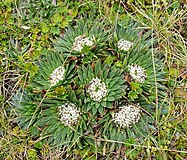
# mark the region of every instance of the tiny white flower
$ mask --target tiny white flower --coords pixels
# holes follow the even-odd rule
[[[129,127],[133,124],[134,124],[139,121],[140,117],[140,107],[135,105],[130,104],[128,105],[124,105],[120,107],[119,106],[120,110],[121,111],[115,112],[112,116],[112,121],[118,126],[122,128]]]
[[[129,66],[129,68],[130,76],[133,77],[131,78],[138,82],[143,83],[145,81],[146,77],[145,69],[140,66],[136,65],[133,65]]]
[[[73,46],[73,48],[72,49],[78,52],[82,52],[81,51],[85,45],[89,47],[93,46],[94,44],[95,37],[93,35],[93,38],[85,37],[85,38],[81,35],[77,37],[74,39]]]
[[[121,40],[118,41],[118,47],[120,50],[127,51],[132,47],[133,43],[129,41],[121,39]]]
[[[90,47],[93,46],[94,43],[93,43],[92,39],[88,38],[85,38],[81,41],[83,41],[83,44]]]
[[[51,73],[50,77],[50,81],[51,85],[52,86],[56,85],[59,81],[64,79],[65,69],[63,66],[61,66],[57,68]]]
[[[100,79],[96,77],[97,78],[94,78],[90,81],[89,86],[87,91],[92,99],[95,101],[99,101],[98,102],[107,95],[107,89],[105,83],[100,80]]]
[[[65,126],[71,126],[78,123],[79,118],[80,114],[80,112],[77,108],[75,104],[71,103],[66,103],[66,104],[59,106],[58,109],[60,117],[60,119]]]
[[[27,30],[31,28],[27,26],[21,26],[21,28]]]

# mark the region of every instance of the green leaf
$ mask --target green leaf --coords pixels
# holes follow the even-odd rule
[[[131,89],[134,90],[138,90],[140,87],[140,83],[136,82],[131,82],[130,85],[131,85]]]
[[[42,149],[43,147],[43,142],[41,141],[37,142],[34,144],[34,147],[38,149]]]
[[[107,97],[107,100],[110,101],[115,101],[115,98],[113,97]]]
[[[62,22],[63,18],[61,14],[56,13],[52,18],[52,20],[55,22],[53,23],[57,23]]]
[[[111,91],[114,91],[115,93],[115,90],[119,90],[122,86],[118,85],[114,85],[111,89]]]
[[[112,108],[113,107],[111,102],[107,101],[106,102],[106,107],[108,108]]]
[[[134,91],[131,90],[128,94],[128,99],[129,97],[132,101],[138,98],[138,94]]]
[[[114,65],[117,67],[123,67],[123,65],[122,61],[117,61],[117,63],[116,61]]]
[[[95,105],[97,109],[100,107],[100,103],[97,103],[96,101]]]
[[[110,66],[111,66],[111,65],[116,58],[116,56],[109,55],[104,62],[105,63]]]
[[[92,107],[92,112],[94,116],[97,112],[97,108],[96,107]]]
[[[87,103],[89,104],[85,105],[87,109],[88,112],[91,108],[93,108],[95,107],[90,104],[92,103]]]
[[[28,71],[29,72],[31,77],[33,77],[38,71],[38,66],[33,65],[30,61],[29,63],[26,63],[24,67],[25,67],[26,71]]]
[[[43,33],[48,33],[50,28],[49,28],[47,24],[43,23],[42,22],[41,27]]]
[[[130,85],[131,85],[131,89],[137,93],[137,94],[141,94],[143,90],[141,87],[140,83],[136,82],[131,82]]]
[[[36,160],[38,159],[37,155],[36,150],[32,149],[30,149],[27,151],[28,157],[29,159]]]
[[[60,34],[60,30],[59,27],[52,27],[50,31],[50,33],[52,33],[54,35],[59,35]]]
[[[95,66],[95,74],[98,75],[98,74],[101,69],[101,63],[102,62],[98,61]]]
[[[112,91],[111,90],[108,94],[108,97],[111,97],[115,95],[116,93]]]
[[[30,133],[34,136],[38,136],[40,132],[38,128],[35,126],[34,126],[30,128]]]
[[[103,106],[101,104],[98,109],[99,113],[102,114],[104,110]]]
[[[174,77],[178,77],[179,75],[179,69],[174,68],[170,68],[169,73],[170,76],[174,78]]]
[[[83,146],[80,140],[77,140],[77,138],[74,140],[76,141],[79,148],[82,149],[83,149]]]
[[[106,107],[106,101],[102,101],[101,104],[103,107]]]

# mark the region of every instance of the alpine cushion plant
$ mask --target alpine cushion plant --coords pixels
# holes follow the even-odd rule
[[[140,97],[144,99],[143,101],[154,101],[155,99],[153,93],[155,93],[155,84],[158,88],[159,92],[159,96],[167,96],[164,92],[168,89],[161,84],[164,82],[165,75],[163,64],[160,59],[156,57],[152,57],[152,52],[156,52],[153,47],[157,44],[151,35],[151,32],[144,33],[143,27],[140,27],[138,23],[127,23],[127,26],[117,25],[114,31],[114,40],[109,44],[116,53],[119,58],[122,65],[120,66],[123,68],[129,87],[127,88],[128,92],[127,91],[129,100],[133,101]]]
[[[54,44],[56,51],[64,53],[62,54],[69,57],[73,56],[82,57],[84,58],[82,60],[90,58],[89,60],[91,61],[94,57],[100,54],[100,50],[101,52],[106,47],[107,31],[105,31],[104,26],[100,23],[96,22],[93,26],[93,24],[90,25],[89,23],[82,22],[78,22],[76,27],[68,27],[62,37],[58,38],[54,43]]]
[[[151,131],[153,127],[154,129],[154,117],[142,107],[138,104],[126,102],[119,105],[117,105],[111,110],[98,122],[100,125],[100,135],[101,139],[106,139],[110,141],[111,141],[111,143],[107,143],[107,148],[111,151],[115,149],[119,149],[122,145],[122,142],[126,142],[129,140],[137,141],[141,141],[146,138],[146,137]]]
[[[109,140],[117,142],[125,142],[133,138],[134,140],[141,141],[155,128],[155,115],[156,107],[155,103],[160,101],[165,95],[166,88],[161,84],[164,80],[164,74],[161,59],[155,58],[153,63],[152,49],[150,46],[150,38],[149,33],[145,34],[139,28],[138,24],[130,24],[126,26],[117,25],[116,30],[110,29],[106,32],[103,25],[99,27],[95,24],[93,25],[86,23],[78,22],[75,28],[69,27],[65,31],[63,37],[58,38],[54,44],[54,50],[46,53],[38,61],[39,69],[38,73],[34,78],[22,99],[20,96],[15,95],[13,99],[13,104],[17,107],[16,112],[18,113],[20,126],[26,129],[31,126],[36,126],[40,130],[42,138],[47,140],[48,143],[56,147],[60,148],[65,146],[69,151],[73,149],[80,149],[98,146],[98,150],[103,149],[105,144],[110,151],[121,147],[122,143],[103,143],[100,141]],[[35,98],[28,98],[25,100],[28,91]],[[157,98],[154,94],[156,86],[159,91]],[[115,58],[110,60],[111,56]]]
[[[114,32],[114,37],[112,42],[111,40],[111,48],[112,48],[117,52],[122,52],[123,54],[130,50],[134,47],[135,43],[137,43],[139,39],[139,31],[137,27],[137,24],[130,23],[126,26],[122,26],[118,24],[116,28],[113,28],[115,29],[111,32]]]
[[[79,84],[82,90],[82,93],[84,93],[84,103],[85,103],[83,107],[84,111],[91,111],[94,116],[97,112],[102,113],[105,111],[105,108],[112,108],[112,102],[114,102],[121,98],[125,95],[125,81],[122,73],[118,68],[112,67],[110,68],[105,64],[100,61],[95,62],[97,63],[92,63],[92,65],[82,66],[78,69]]]
[[[136,48],[129,52],[125,58],[126,60],[126,64],[124,68],[124,70],[126,73],[129,79],[129,85],[131,89],[129,93],[128,97],[133,100],[139,97],[139,96],[143,98],[147,101],[153,101],[150,99],[153,93],[155,93],[155,86],[156,84],[158,91],[159,89],[159,96],[163,96],[167,95],[163,92],[167,92],[167,88],[163,86],[165,72],[164,71],[163,64],[159,59],[155,58],[155,64],[153,64],[153,61],[151,51],[147,46],[136,45]]]
[[[18,114],[18,118],[16,120],[21,128],[24,129],[35,127],[35,132],[39,132],[41,131],[40,135],[42,139],[46,139],[48,143],[52,146],[56,147],[59,149],[61,149],[63,145],[67,146],[67,149],[70,150],[76,146],[81,149],[91,143],[93,144],[92,140],[93,132],[90,126],[90,123],[93,123],[85,113],[84,115],[81,109],[82,103],[80,99],[77,99],[74,91],[69,90],[64,98],[56,99],[47,98],[42,100],[42,97],[38,96],[34,98],[34,97],[30,95],[26,92],[21,93],[20,91],[13,97],[12,102],[16,109],[16,113]],[[84,133],[86,130],[89,134],[89,136],[85,136]]]
[[[81,100],[78,100],[75,94],[75,92],[70,89],[67,94],[66,98],[64,99],[54,99],[49,98],[49,99],[46,98],[43,102],[41,106],[42,109],[41,114],[41,118],[37,121],[35,125],[42,129],[41,136],[43,137],[47,137],[47,141],[53,146],[60,148],[64,145],[68,147],[70,151],[72,146],[73,148],[77,146],[81,149],[83,148],[82,147],[87,145],[87,140],[89,140],[89,138],[85,139],[86,136],[84,134],[85,131],[89,132],[90,136],[90,138],[93,133],[89,123],[89,117],[85,114],[83,113],[81,108],[82,104]]]
[[[64,57],[63,56],[52,52],[49,52],[44,55],[44,57],[39,62],[39,71],[37,75],[36,75],[32,84],[30,85],[35,88],[39,90],[44,89],[44,90],[53,89],[58,86],[62,84],[67,84],[72,82],[72,79],[75,73],[75,63],[71,61],[65,61]]]

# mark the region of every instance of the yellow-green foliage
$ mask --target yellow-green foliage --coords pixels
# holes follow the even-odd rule
[[[73,1],[69,0],[56,0],[57,4],[52,4],[50,0],[5,0],[0,2],[0,94],[0,159],[5,159],[9,160],[16,159],[27,159],[31,160],[46,159],[83,159],[87,160],[104,159],[130,159],[134,160],[145,159],[156,159],[161,160],[166,159],[176,159],[178,160],[187,158],[187,138],[186,134],[187,130],[187,100],[187,71],[186,67],[187,59],[187,50],[186,46],[187,30],[186,12],[187,6],[185,0],[157,0],[154,5],[151,0],[128,0],[124,1],[114,0],[100,0],[96,1],[92,0],[77,0]],[[95,145],[89,148],[76,149],[70,154],[65,150],[58,151],[47,144],[47,142],[39,137],[40,129],[34,126],[26,130],[21,130],[15,120],[17,116],[14,109],[11,105],[11,101],[13,94],[19,89],[26,87],[32,90],[28,85],[33,79],[38,72],[39,68],[35,62],[49,50],[53,50],[53,41],[63,35],[67,26],[72,26],[81,18],[87,19],[91,21],[97,19],[105,23],[106,28],[116,28],[117,22],[123,25],[131,19],[135,20],[144,25],[146,31],[153,31],[152,35],[158,42],[155,47],[158,52],[152,54],[152,61],[156,56],[164,60],[166,77],[164,85],[168,87],[167,94],[169,96],[164,98],[160,105],[161,109],[156,108],[155,117],[156,125],[152,126],[154,131],[149,134],[142,143],[136,143],[134,139],[129,139],[125,142],[110,141],[109,139],[94,139]],[[142,92],[140,85],[133,82],[128,83],[133,91],[129,93],[128,98],[132,100],[136,99]],[[117,56],[111,55],[104,60],[109,66],[113,63],[118,67],[122,67],[128,60],[121,61]],[[67,90],[59,85],[53,92],[45,93],[45,91],[41,91],[42,96],[46,94],[49,98],[55,98],[55,94],[63,97]],[[152,102],[159,93],[155,88],[148,90],[153,93],[148,98],[144,97],[147,103]],[[116,144],[125,144],[119,149],[108,152],[107,143],[112,147]],[[168,113],[161,117],[160,111],[166,102],[168,103],[167,109]],[[101,148],[95,144],[100,144],[102,141],[105,145]],[[129,77],[127,75],[124,80],[129,81]],[[98,136],[100,133],[96,133],[94,138]]]

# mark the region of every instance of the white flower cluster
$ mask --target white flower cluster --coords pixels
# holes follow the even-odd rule
[[[59,115],[60,115],[60,119],[65,126],[72,126],[72,125],[77,123],[80,115],[80,111],[77,108],[75,104],[69,103],[67,103],[63,105],[58,107]]]
[[[121,39],[121,40],[118,41],[118,47],[120,50],[127,51],[132,47],[133,43],[129,41]]]
[[[73,43],[73,48],[72,48],[74,51],[81,52],[81,51],[85,45],[90,47],[93,46],[95,37],[91,38],[85,37],[85,38],[81,35],[77,37],[76,37]]]
[[[96,77],[97,78],[94,78],[90,81],[88,89],[88,92],[91,98],[95,101],[101,101],[101,99],[105,97],[107,94],[107,90],[106,86],[104,82],[100,82],[102,81],[100,79]]]
[[[59,81],[64,79],[65,68],[62,66],[60,66],[54,70],[50,75],[50,80],[51,86],[52,86],[56,85]]]
[[[131,78],[138,82],[143,83],[145,81],[146,77],[145,69],[140,66],[136,65],[133,65],[129,66],[129,68],[130,76],[133,77]]]
[[[140,117],[140,110],[139,106],[135,106],[135,105],[130,104],[128,105],[124,105],[118,108],[120,108],[120,111],[117,112],[112,115],[112,118],[114,122],[116,125],[121,127],[122,128],[129,127],[133,124],[139,121]]]

